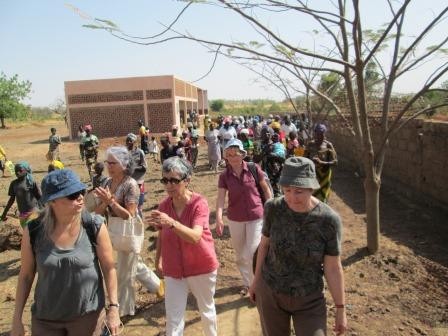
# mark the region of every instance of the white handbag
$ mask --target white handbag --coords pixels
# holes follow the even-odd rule
[[[109,234],[114,250],[126,252],[132,252],[138,254],[140,253],[143,245],[144,237],[144,225],[142,220],[138,215],[125,220],[119,217],[114,217],[110,216],[108,222],[108,230]]]

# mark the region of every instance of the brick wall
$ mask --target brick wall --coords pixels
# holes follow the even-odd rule
[[[148,100],[167,99],[171,98],[172,96],[172,90],[170,89],[160,89],[156,90],[147,90],[146,93],[146,97]]]
[[[71,134],[76,137],[79,125],[91,124],[93,127],[93,133],[100,138],[107,137],[124,136],[131,132],[137,132],[137,120],[144,120],[144,104],[137,104],[135,105],[122,105],[98,107],[70,108],[69,110],[71,121]]]
[[[110,92],[105,93],[83,94],[68,95],[68,103],[71,104],[101,103],[106,102],[134,101],[143,100],[143,91],[138,90],[136,91]]]
[[[394,136],[390,140],[383,171],[384,183],[396,187],[407,195],[429,203],[433,200],[444,206],[448,206],[448,150],[448,123],[430,120],[413,120],[405,126]],[[334,123],[330,123],[331,127],[327,137],[334,145],[339,156],[343,158],[345,164],[352,164],[355,156],[354,139],[347,130]],[[379,127],[372,127],[372,136],[375,146],[379,144]]]
[[[173,105],[170,101],[165,103],[152,103],[147,105],[149,126],[151,132],[158,133],[162,133],[171,130],[172,126],[175,122],[173,118]]]

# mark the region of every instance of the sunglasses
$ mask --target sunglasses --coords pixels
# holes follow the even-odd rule
[[[165,178],[160,179],[160,181],[162,184],[167,185],[168,183],[172,184],[176,184],[176,185],[183,181],[184,179],[185,181],[185,177],[181,179],[172,178],[168,178],[164,177]]]
[[[78,199],[80,195],[84,196],[86,192],[86,190],[82,190],[77,192],[76,192],[66,196],[66,198],[70,200],[74,200]]]

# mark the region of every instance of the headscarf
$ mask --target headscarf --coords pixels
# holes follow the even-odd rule
[[[314,129],[315,132],[324,133],[327,131],[327,127],[323,124],[320,123],[316,124],[316,125]]]
[[[51,162],[51,166],[52,164],[54,168],[60,170],[64,169],[64,166],[62,162],[58,160],[54,160]]]
[[[26,183],[28,187],[32,187],[34,184],[34,180],[32,174],[32,170],[28,162],[24,161],[19,161],[15,166],[15,171],[24,170],[26,171],[25,180],[26,178]]]

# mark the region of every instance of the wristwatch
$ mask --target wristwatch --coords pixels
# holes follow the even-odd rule
[[[108,308],[109,309],[111,307],[115,307],[119,308],[120,307],[119,303],[109,303]]]

